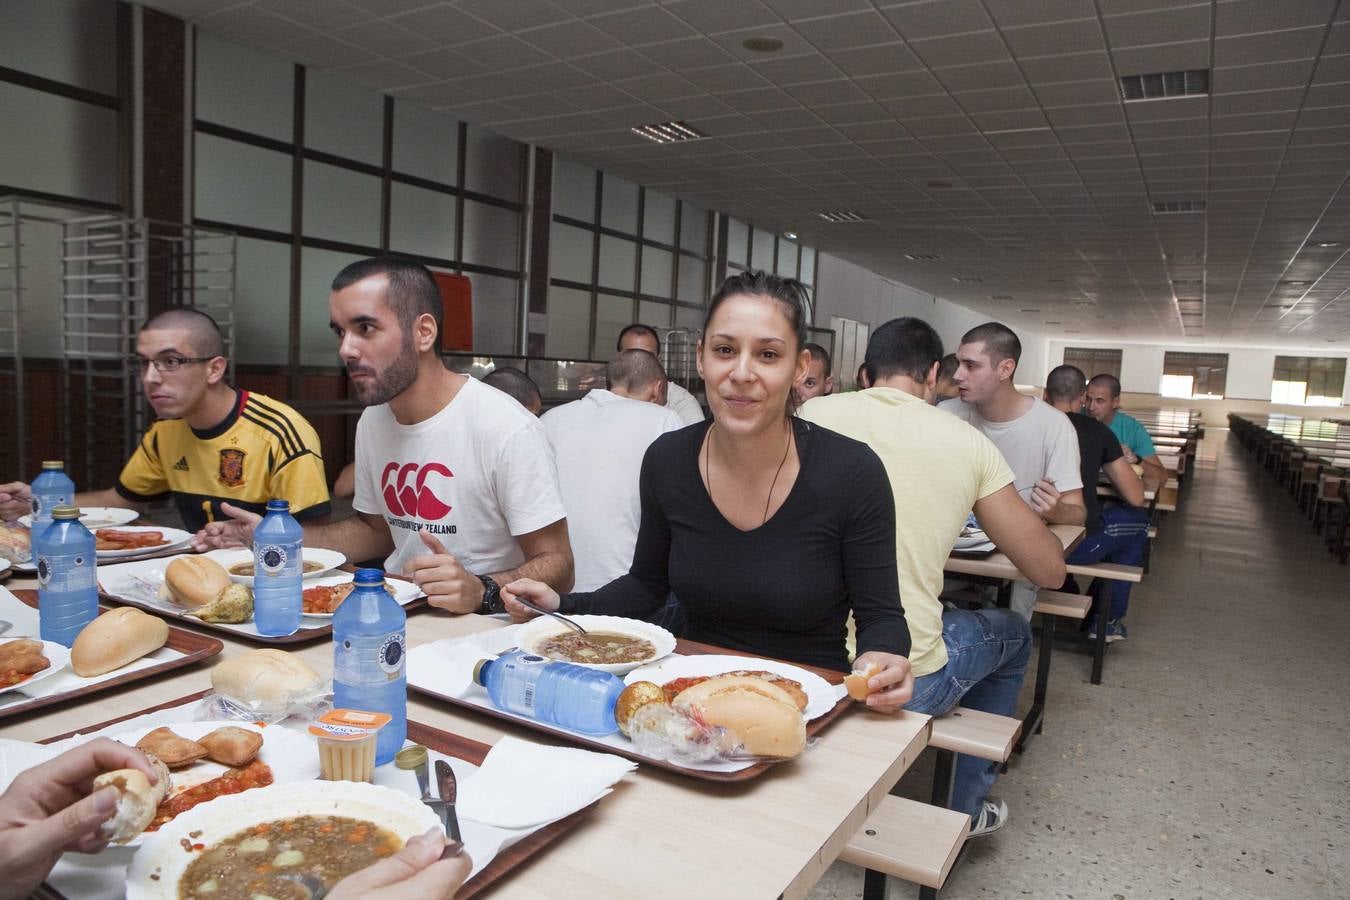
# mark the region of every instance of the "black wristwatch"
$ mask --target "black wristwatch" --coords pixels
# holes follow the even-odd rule
[[[483,599],[478,610],[479,614],[488,615],[499,614],[507,611],[500,595],[500,587],[494,579],[487,575],[478,575],[479,580],[483,583],[484,591]]]

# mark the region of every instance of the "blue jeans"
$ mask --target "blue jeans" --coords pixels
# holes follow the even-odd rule
[[[1101,508],[1101,528],[1090,532],[1066,559],[1069,564],[1090,564],[1104,561],[1124,565],[1141,566],[1147,546],[1149,521],[1147,510],[1113,503]],[[1110,620],[1122,619],[1127,612],[1131,583],[1122,581],[1106,581],[1100,589],[1110,591]]]
[[[936,716],[948,712],[959,704],[975,710],[1004,715],[1013,715],[1030,655],[1032,636],[1028,622],[1012,610],[995,608],[975,611],[947,609],[943,613],[943,640],[949,657],[944,669],[916,678],[913,697],[905,709]],[[997,763],[959,753],[955,759],[952,809],[977,817],[996,776]]]

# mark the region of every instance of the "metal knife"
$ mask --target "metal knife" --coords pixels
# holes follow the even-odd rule
[[[441,813],[447,835],[452,840],[458,842],[462,840],[455,808],[457,792],[457,782],[451,766],[445,760],[437,759],[434,766],[440,798],[444,803]]]

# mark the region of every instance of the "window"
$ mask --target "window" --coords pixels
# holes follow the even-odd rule
[[[806,313],[807,323],[814,323],[815,248],[804,246],[770,231],[747,225],[729,216],[725,221],[727,240],[727,274],[750,269],[762,270],[798,280],[805,286],[808,306]]]
[[[1271,402],[1315,406],[1341,406],[1345,383],[1346,360],[1342,358],[1317,358],[1276,356],[1272,379]]]
[[[1159,392],[1162,396],[1189,399],[1222,399],[1225,392],[1228,355],[1181,352],[1165,352],[1163,372]]]
[[[709,251],[707,240],[709,212],[622,179],[555,157],[553,173],[553,220],[550,233],[549,306],[544,355],[551,357],[598,360],[610,358],[619,329],[634,321],[652,325],[662,331],[700,321],[708,293]],[[555,316],[577,317],[568,325],[554,324]]]
[[[1108,374],[1119,379],[1121,371],[1122,350],[1116,349],[1066,347],[1063,360],[1064,364],[1074,366],[1081,370],[1088,379],[1100,374]]]

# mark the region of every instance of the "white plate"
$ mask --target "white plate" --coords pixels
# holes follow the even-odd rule
[[[813,720],[829,712],[839,700],[839,692],[821,677],[791,664],[766,659],[724,655],[691,655],[669,657],[654,665],[634,670],[624,678],[626,684],[642,681],[651,681],[660,684],[682,677],[709,676],[740,670],[754,670],[767,671],[797,681],[809,700],[804,714],[808,720]]]
[[[400,579],[390,578],[386,583],[394,588],[394,599],[401,605],[405,606],[410,602],[425,595],[414,583]],[[354,579],[354,573],[341,573],[316,579],[303,585],[306,589],[318,586],[328,586],[348,583]],[[333,613],[303,613],[304,618],[321,619],[333,619]]]
[[[167,726],[177,735],[195,740],[218,728],[232,726],[262,733],[265,741],[257,757],[272,770],[275,786],[301,782],[312,782],[319,777],[318,752],[313,739],[299,732],[276,725],[262,727],[250,722],[220,720],[174,723]],[[188,788],[218,777],[227,771],[228,767],[205,760],[172,772],[173,784],[170,796],[175,796]],[[107,736],[131,747],[157,726],[150,726]],[[256,788],[231,797],[243,797],[250,801],[263,788]],[[128,843],[136,846],[149,840],[155,833],[141,835]],[[183,815],[220,802],[223,797],[199,805]],[[179,824],[181,816],[176,818],[164,828]]]
[[[328,549],[304,547],[303,552],[303,560],[307,562],[318,562],[324,567],[303,575],[304,579],[317,578],[345,563],[346,557],[342,553]],[[219,563],[228,571],[231,566],[245,562],[252,563],[254,559],[253,550],[245,548],[209,551],[204,555]],[[236,575],[231,572],[230,579],[237,583],[252,587],[254,580],[253,576]]]
[[[217,799],[185,812],[145,841],[127,869],[126,897],[130,900],[177,899],[179,880],[197,855],[183,852],[181,841],[188,840],[209,847],[258,824],[304,815],[332,815],[370,821],[405,840],[440,826],[438,818],[425,804],[398,790],[365,783],[335,781],[311,782],[303,784],[275,785]]]
[[[64,646],[55,642],[41,641],[43,645],[43,655],[47,657],[51,664],[45,669],[33,675],[25,681],[6,687],[0,686],[0,694],[11,691],[25,691],[33,685],[64,670],[69,665],[70,650]],[[18,638],[7,638],[0,634],[0,645]]]
[[[113,527],[130,523],[137,519],[141,513],[134,509],[118,507],[81,507],[79,520],[86,528],[91,530],[103,527]],[[24,515],[17,520],[20,524],[31,529],[32,525],[32,515]]]
[[[675,648],[675,636],[665,629],[650,623],[635,619],[600,615],[569,615],[568,618],[590,631],[618,633],[648,640],[653,644],[655,651],[650,659],[637,662],[613,664],[594,664],[574,663],[585,667],[620,675],[642,666],[646,666],[669,655]],[[532,653],[537,652],[535,648],[545,639],[570,630],[562,623],[548,616],[540,616],[522,626],[517,635],[519,648]]]
[[[161,532],[166,543],[151,547],[142,547],[119,550],[99,550],[96,557],[100,560],[134,557],[160,553],[183,549],[191,543],[194,534],[183,530],[157,526],[120,526],[115,530],[130,532]]]

